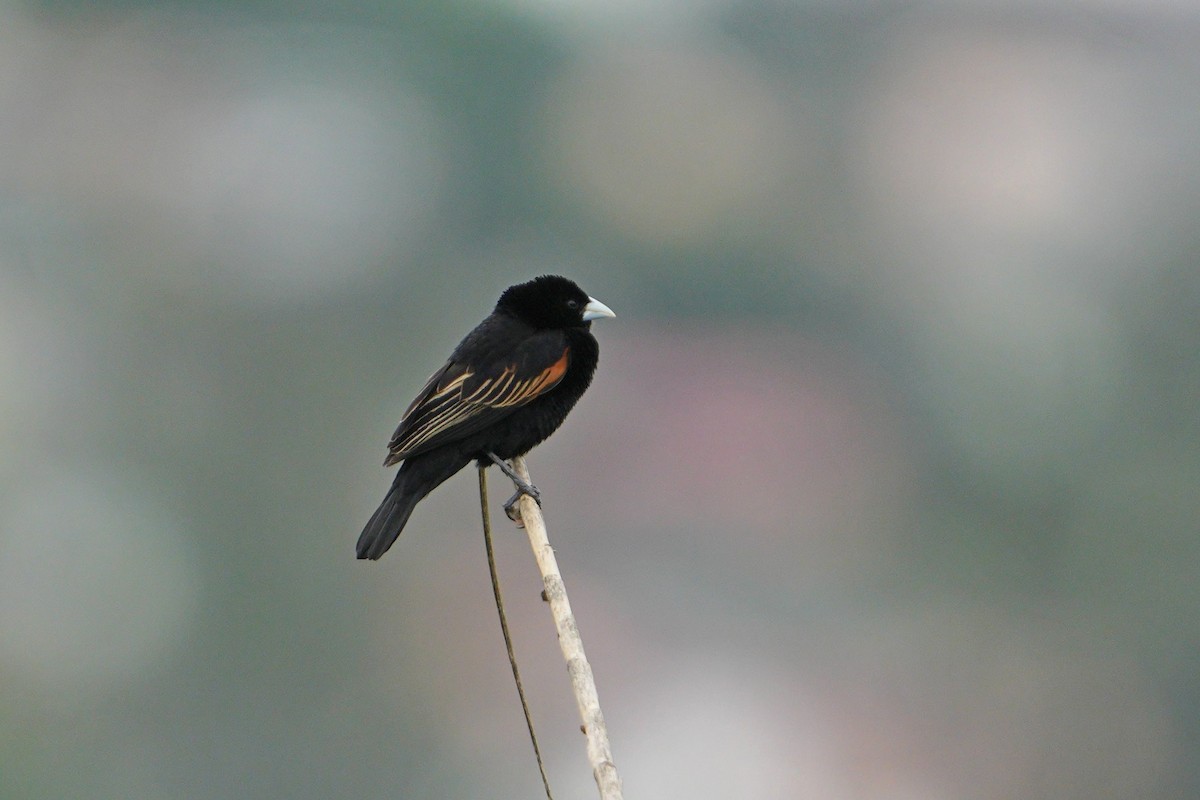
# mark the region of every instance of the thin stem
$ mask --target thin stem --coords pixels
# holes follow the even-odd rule
[[[602,800],[622,800],[621,782],[614,764],[603,715],[601,711],[592,671],[585,655],[582,641],[553,551],[547,539],[545,523],[538,503],[526,494],[519,498],[520,514],[543,579],[544,592],[554,619],[562,652],[567,665],[587,741],[587,753]],[[512,468],[526,484],[531,482],[523,456],[512,459]]]

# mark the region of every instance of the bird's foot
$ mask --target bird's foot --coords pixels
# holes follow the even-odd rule
[[[531,497],[541,508],[541,500],[539,490],[531,484],[523,482],[523,486],[519,485],[517,490],[511,498],[503,506],[506,516],[520,527],[524,526],[519,504],[520,498],[524,495]]]
[[[513,482],[518,490],[514,494],[503,506],[506,515],[519,526],[523,527],[519,506],[519,501],[522,495],[530,496],[541,508],[541,494],[537,487],[525,480],[513,470],[509,464],[489,451],[488,456]]]

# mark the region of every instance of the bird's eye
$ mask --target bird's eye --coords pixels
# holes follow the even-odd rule
[[[580,302],[574,299],[567,300],[567,307],[573,310],[577,310],[580,306]]]

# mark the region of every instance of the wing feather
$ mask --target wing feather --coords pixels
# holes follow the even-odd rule
[[[492,374],[481,374],[462,364],[452,360],[432,376],[405,413],[388,446],[389,454],[384,463],[388,466],[447,442],[463,438],[493,423],[554,388],[564,378],[570,363],[570,346],[565,346],[550,364],[540,369],[536,363],[531,365],[535,353],[519,353],[518,357]]]

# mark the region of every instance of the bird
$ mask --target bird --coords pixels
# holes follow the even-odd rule
[[[574,281],[558,275],[544,275],[504,289],[492,312],[458,344],[445,364],[431,376],[404,413],[389,442],[384,467],[401,464],[389,491],[361,532],[356,549],[358,559],[378,560],[397,540],[418,502],[474,459],[481,469],[495,463],[514,481],[519,491],[505,506],[509,511],[523,493],[540,502],[540,493],[513,472],[506,461],[529,452],[558,429],[591,382],[598,363],[599,345],[590,330],[592,321],[617,316],[608,306],[585,293]]]

